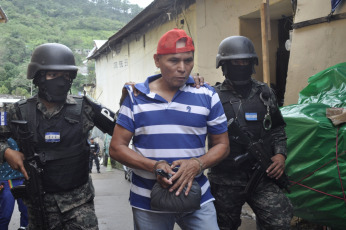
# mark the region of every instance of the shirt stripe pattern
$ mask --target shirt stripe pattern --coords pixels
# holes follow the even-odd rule
[[[217,94],[212,87],[205,85],[199,89],[192,87],[193,79],[190,77],[185,85],[180,88],[173,98],[172,102],[168,102],[160,96],[154,93],[150,92],[149,83],[161,77],[161,75],[155,75],[148,78],[145,83],[136,84],[136,88],[142,93],[138,96],[134,96],[131,86],[125,86],[129,94],[124,101],[121,107],[117,123],[129,131],[133,133],[133,150],[144,157],[156,160],[165,160],[170,163],[179,159],[188,159],[194,157],[199,157],[205,154],[205,143],[207,134],[220,134],[227,131],[227,123],[221,103]],[[130,202],[133,207],[145,210],[150,210],[150,193],[152,188],[156,181],[155,174],[134,168],[130,193]],[[201,205],[210,201],[214,200],[210,192],[209,181],[203,173],[195,178],[202,188],[202,196]]]

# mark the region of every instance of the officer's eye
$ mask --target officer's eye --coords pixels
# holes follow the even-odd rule
[[[57,74],[55,73],[48,73],[45,75],[49,78],[56,78],[57,76]]]
[[[54,79],[58,77],[62,77],[68,80],[70,79],[70,73],[68,72],[47,72],[46,75],[46,79],[49,80]]]

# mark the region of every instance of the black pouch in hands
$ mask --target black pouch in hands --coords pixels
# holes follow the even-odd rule
[[[169,188],[165,189],[157,182],[154,185],[151,192],[151,209],[159,211],[178,212],[192,212],[196,210],[200,209],[201,193],[201,189],[199,184],[194,180],[191,188],[189,192],[188,196],[185,196],[185,192],[187,187],[186,185],[183,190],[178,197],[175,195],[175,191],[169,193]]]

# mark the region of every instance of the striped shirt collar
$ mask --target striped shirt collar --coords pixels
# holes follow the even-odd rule
[[[149,83],[158,79],[161,77],[161,74],[156,74],[158,75],[155,75],[148,77],[144,83],[139,83],[135,85],[135,88],[141,92],[141,93],[145,94],[149,94],[150,92]],[[187,85],[192,85],[194,84],[194,80],[193,79],[190,75],[186,83],[180,89],[186,86]]]

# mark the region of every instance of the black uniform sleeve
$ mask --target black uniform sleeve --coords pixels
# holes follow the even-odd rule
[[[272,124],[271,134],[273,142],[272,141],[272,146],[275,154],[283,154],[286,158],[287,154],[287,138],[286,134],[285,129],[286,124],[284,120],[280,110],[278,106],[276,97],[273,91],[271,91],[271,96],[270,94],[271,102],[270,106],[271,110]]]
[[[92,120],[95,126],[101,130],[101,131],[110,135],[114,134],[113,133],[113,130],[116,123],[116,114],[111,110],[107,108],[101,104],[95,101],[88,97],[84,97],[85,99],[86,104],[88,104],[92,109],[92,115],[94,115],[90,117]]]

